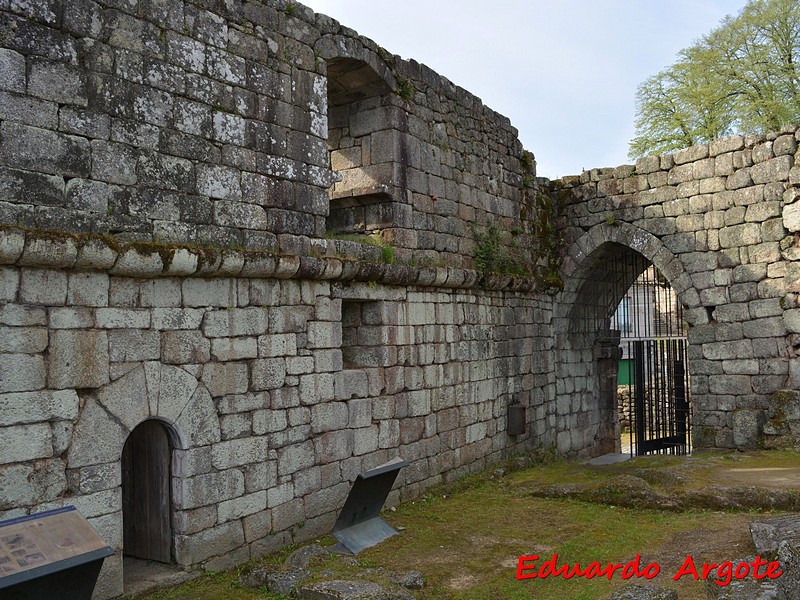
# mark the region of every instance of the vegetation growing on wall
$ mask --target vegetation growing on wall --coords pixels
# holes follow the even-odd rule
[[[554,202],[547,190],[536,187],[531,178],[530,182],[524,181],[521,197],[520,218],[521,226],[516,226],[506,230],[494,223],[482,230],[474,229],[475,243],[474,267],[478,271],[485,274],[498,274],[531,277],[544,289],[561,289],[563,285],[559,270],[561,264],[560,245],[560,236],[556,228]]]
[[[483,231],[475,230],[475,252],[474,265],[476,270],[485,274],[491,273],[521,276],[526,276],[530,275],[522,249],[522,245],[516,237],[507,242],[501,239],[500,228],[493,224]]]

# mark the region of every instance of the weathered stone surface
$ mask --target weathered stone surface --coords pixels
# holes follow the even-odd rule
[[[266,509],[267,503],[267,491],[263,490],[226,501],[220,502],[217,508],[218,512],[218,523],[223,523],[233,519],[240,519],[243,517],[257,513]]]
[[[244,477],[240,471],[236,469],[189,477],[182,480],[176,495],[176,500],[183,510],[209,505],[214,505],[222,501],[242,496],[244,492]]]
[[[45,387],[45,363],[41,355],[13,354],[3,354],[0,363],[0,392],[12,392],[37,390]]]
[[[411,570],[403,573],[398,573],[390,577],[389,580],[393,583],[397,584],[408,589],[422,589],[424,586],[424,578],[421,572],[415,570]]]
[[[203,531],[189,536],[176,535],[176,561],[180,564],[188,565],[200,563],[212,557],[223,555],[241,546],[244,542],[244,536],[241,521],[235,520]]]
[[[47,458],[53,455],[52,432],[48,423],[37,423],[7,427],[3,429],[3,434],[0,438],[0,464],[4,464],[35,460],[42,458]]]
[[[63,461],[59,460],[48,460],[25,464],[16,464],[0,467],[0,510],[6,510],[18,507],[53,501],[66,491],[67,484]]]
[[[67,464],[71,468],[115,462],[119,460],[124,442],[129,432],[113,417],[91,397],[86,400],[73,433],[72,443],[69,449]],[[104,439],[104,444],[98,445],[96,439]]]
[[[389,588],[374,582],[335,580],[303,585],[296,589],[298,597],[304,600],[410,600],[414,597],[407,591],[400,588]]]
[[[210,342],[198,331],[167,331],[161,335],[161,355],[163,362],[171,364],[183,364],[204,363],[210,361]]]
[[[312,573],[306,570],[297,568],[283,569],[279,570],[268,566],[263,566],[256,568],[240,577],[239,581],[246,587],[253,588],[259,588],[266,587],[272,594],[280,594],[288,596],[292,595],[299,584],[311,577]]]
[[[144,368],[139,367],[121,378],[105,386],[97,392],[97,400],[102,405],[130,431],[150,416],[150,406]]]
[[[330,557],[330,552],[318,544],[311,544],[306,546],[301,547],[289,554],[284,562],[288,566],[296,568],[305,569],[321,562]]]
[[[764,556],[776,551],[783,540],[788,541],[796,546],[800,543],[800,519],[795,515],[782,515],[784,516],[765,517],[750,522],[750,531],[757,554]]]
[[[41,269],[26,269],[22,271],[20,282],[20,299],[24,302],[32,304],[55,305],[64,305],[67,295],[67,278],[65,274],[57,271]]]
[[[73,420],[78,417],[79,399],[74,390],[57,391],[25,392],[6,394],[0,394],[0,426],[15,425],[55,420]]]
[[[220,442],[214,445],[212,449],[212,463],[214,467],[221,470],[248,464],[264,462],[267,458],[268,445],[268,441],[266,437],[249,437],[233,440]]]
[[[678,600],[678,595],[676,591],[657,586],[645,585],[628,585],[623,587],[612,594],[608,600]]]
[[[777,547],[776,559],[781,566],[783,573],[781,577],[775,580],[787,599],[800,596],[800,548],[794,540],[782,540]]]
[[[54,389],[75,388],[98,388],[109,381],[109,366],[108,337],[105,331],[56,330],[51,332],[48,359],[48,385]]]
[[[219,441],[221,436],[218,415],[209,390],[203,385],[198,385],[185,407],[176,421],[176,425],[187,437],[189,443],[193,446],[200,446],[209,444]]]
[[[733,431],[734,443],[738,449],[752,449],[758,447],[764,421],[764,416],[762,411],[758,410],[745,409],[741,409],[733,412]]]
[[[159,418],[169,429],[174,455],[177,551],[180,564],[227,565],[294,537],[313,536],[330,526],[353,477],[401,448],[411,465],[400,484],[404,497],[535,444],[580,456],[598,451],[615,435],[594,393],[598,374],[592,346],[612,307],[593,302],[622,296],[616,277],[603,277],[628,247],[658,267],[687,309],[697,445],[753,447],[761,441],[792,443],[800,416],[794,399],[782,401],[780,390],[800,380],[798,250],[797,128],[762,136],[736,136],[613,169],[593,169],[552,183],[536,177],[535,161],[522,151],[516,129],[473,96],[414,63],[386,59],[373,43],[300,6],[286,13],[260,3],[74,2],[13,2],[5,6],[6,30],[0,56],[0,284],[0,438],[21,441],[0,479],[22,488],[0,498],[23,512],[75,500],[119,546],[119,457],[129,432],[145,419]],[[502,249],[527,269],[536,261],[542,272],[530,277],[475,272],[475,257]],[[121,594],[121,552],[104,567],[100,597]],[[505,429],[509,402],[526,405],[528,432],[511,440]],[[615,483],[633,503],[655,495],[639,482]],[[369,235],[383,247],[332,238]],[[538,238],[550,230],[564,245]]]

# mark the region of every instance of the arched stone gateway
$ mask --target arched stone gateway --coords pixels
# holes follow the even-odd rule
[[[141,428],[159,427],[168,439],[167,451],[171,450],[171,488],[180,492],[185,462],[192,449],[220,441],[219,419],[210,394],[205,386],[184,369],[155,362],[146,362],[108,384],[86,395],[67,456],[67,469],[80,479],[83,473],[91,472],[104,473],[117,479],[120,486],[106,493],[106,500],[117,508],[106,517],[110,522],[103,539],[116,550],[116,554],[105,561],[98,585],[106,593],[118,595],[123,593],[122,555],[128,553],[125,544],[123,507],[126,498],[125,475],[121,470],[127,442],[136,443]],[[160,540],[167,551],[159,557],[148,556],[156,560],[173,559],[179,563],[187,562],[182,555],[186,547],[176,543],[174,536],[183,533],[179,526],[172,528],[172,539]],[[178,493],[172,497],[166,517],[171,522],[176,511],[184,510],[182,495]],[[135,546],[133,553],[141,557],[141,548]]]
[[[620,451],[620,436],[617,402],[617,368],[620,357],[620,332],[612,328],[612,318],[626,292],[651,264],[671,284],[684,308],[697,303],[697,295],[683,266],[658,238],[628,223],[604,223],[595,226],[570,246],[562,271],[565,286],[556,299],[557,309],[554,314],[557,380],[557,443],[559,451],[570,454],[591,455]]]
[[[566,242],[562,272],[566,286],[555,307],[556,334],[561,341],[584,276],[594,265],[589,256],[596,260],[617,245],[639,252],[659,269],[674,288],[683,307],[688,333],[693,411],[693,442],[696,447],[750,447],[785,445],[796,433],[795,409],[800,378],[798,300],[800,289],[800,222],[797,218],[800,181],[797,168],[798,128],[792,127],[764,136],[734,136],[662,156],[645,157],[634,164],[610,169],[595,169],[548,184],[557,199],[559,233]],[[593,440],[564,431],[559,446],[573,452],[588,451]],[[555,399],[566,410],[567,399]],[[560,377],[562,391],[570,383]]]

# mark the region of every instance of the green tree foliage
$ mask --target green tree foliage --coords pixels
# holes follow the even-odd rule
[[[636,136],[631,142],[629,154],[631,158],[675,150],[736,133],[762,133],[779,130],[783,125],[800,123],[800,72],[797,67],[800,56],[800,0],[751,0],[737,16],[725,18],[718,27],[691,46],[679,52],[677,62],[641,84],[637,92]]]

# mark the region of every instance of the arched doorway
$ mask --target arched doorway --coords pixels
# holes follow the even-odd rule
[[[688,279],[656,239],[646,234],[610,226],[581,241],[582,246],[565,274],[565,288],[559,297],[555,316],[557,359],[556,368],[556,421],[558,450],[564,454],[590,457],[622,451],[640,453],[656,451],[687,452],[689,443],[690,413],[686,332],[680,313],[680,292],[671,293],[669,279]],[[633,400],[634,413],[631,425],[634,446],[622,443],[619,397],[620,367],[626,370],[627,382],[634,384],[629,392]],[[671,308],[662,302],[663,297],[670,297]],[[668,307],[674,311],[666,322]]]
[[[172,445],[167,427],[157,420],[150,419],[143,422],[132,431],[124,445],[121,462],[123,523],[123,553],[129,556],[166,563],[172,560],[171,491],[171,463]]]

